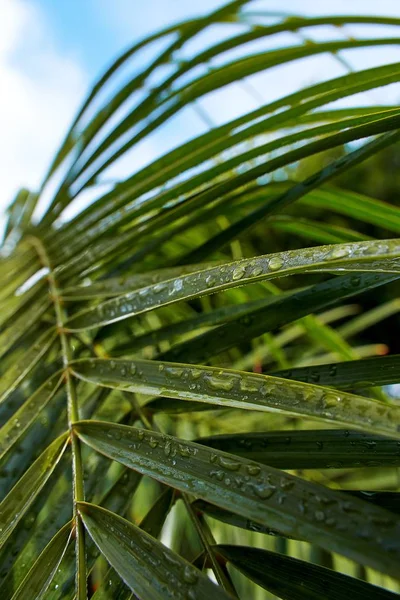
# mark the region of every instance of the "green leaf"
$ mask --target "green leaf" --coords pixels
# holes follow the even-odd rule
[[[276,301],[276,297],[271,296],[250,302],[224,306],[208,312],[203,313],[198,316],[165,326],[149,333],[144,334],[131,339],[125,344],[113,348],[113,356],[128,354],[148,345],[156,345],[162,341],[166,340],[171,341],[177,336],[207,326],[214,326],[221,323],[236,322],[238,315],[249,320],[256,310],[266,306],[274,305]]]
[[[131,523],[107,510],[103,509],[92,504],[79,502],[78,507],[82,519],[91,537],[109,562],[124,580],[134,593],[144,600],[163,600],[168,594],[177,593],[182,597],[226,599],[230,597],[220,588],[216,586],[199,571],[178,555],[159,543],[152,537]]]
[[[273,431],[262,433],[248,433],[219,435],[196,439],[198,443],[281,469],[312,469],[397,466],[400,464],[400,446],[397,440],[392,440],[388,438],[349,430],[324,430],[289,431]]]
[[[317,565],[265,550],[244,546],[219,545],[214,548],[222,557],[258,584],[280,598],[290,600],[336,600],[340,598],[352,598],[356,600],[394,600],[399,597],[395,593]]]
[[[217,520],[242,529],[273,536],[278,536],[290,539],[295,539],[292,535],[284,534],[278,530],[265,525],[263,525],[244,516],[222,508],[221,507],[202,500],[196,500],[192,505],[194,509],[199,511]]]
[[[275,278],[297,273],[323,272],[340,273],[346,271],[355,272],[366,271],[400,273],[400,266],[396,259],[400,258],[400,247],[398,239],[391,240],[370,241],[288,251],[229,263],[225,265],[211,268],[143,288],[137,292],[133,292],[117,297],[85,310],[68,320],[67,327],[69,331],[78,331],[92,328],[111,323],[181,300],[187,300],[207,294],[257,281]]]
[[[359,275],[351,275],[338,277],[312,286],[289,295],[275,297],[264,307],[260,307],[231,321],[176,346],[162,354],[159,358],[170,361],[194,363],[200,364],[206,362],[209,358],[238,345],[310,314],[319,312],[355,295],[375,288],[395,280],[397,276],[379,273],[366,273]]]
[[[271,375],[288,379],[292,379],[308,383],[315,383],[319,385],[339,387],[343,389],[352,388],[368,388],[374,386],[378,386],[398,383],[399,379],[400,355],[389,355],[391,356],[375,357],[343,362],[288,369],[273,372]]]
[[[29,398],[24,403],[20,408],[13,416],[0,430],[0,460],[4,455],[24,433],[29,426],[34,422],[40,412],[51,400],[59,390],[64,376],[60,377],[60,373],[56,373],[49,378],[46,382],[42,384],[36,392]]]
[[[57,338],[57,333],[51,330],[41,335],[30,348],[25,351],[21,359],[13,364],[2,376],[0,387],[0,403],[4,402],[17,387],[22,380],[26,377],[49,350]]]
[[[72,533],[72,522],[69,522],[56,534],[45,548],[36,561],[17,590],[12,597],[12,600],[31,600],[34,596],[35,600],[40,600],[43,596],[51,582],[60,564],[70,542]]]
[[[331,188],[315,189],[309,194],[300,200],[301,205],[323,209],[351,217],[360,221],[374,225],[396,233],[400,232],[400,212],[399,208],[377,199],[372,198],[349,190]]]
[[[0,505],[0,547],[2,547],[7,539],[30,506],[51,475],[63,455],[68,443],[68,434],[66,433],[56,439],[39,457],[19,480]]]
[[[191,262],[200,261],[225,245],[230,241],[246,231],[265,217],[282,209],[303,197],[314,189],[323,185],[338,175],[359,164],[380,150],[398,141],[400,132],[396,131],[381,136],[333,162],[319,171],[313,174],[305,180],[291,187],[282,194],[252,211],[244,217],[221,232],[187,255],[185,262]],[[321,144],[321,141],[316,141],[314,145]],[[322,144],[326,144],[323,139]]]
[[[296,416],[307,416],[315,419],[343,424],[351,428],[365,429],[374,433],[400,438],[400,406],[381,402],[376,400],[310,384],[277,378],[271,376],[210,367],[189,366],[186,364],[139,360],[81,359],[71,365],[74,374],[86,381],[126,391],[139,392],[148,395],[159,395],[191,401],[209,403],[216,407],[227,406],[249,410],[276,412]]]
[[[396,577],[398,573],[398,558],[400,554],[399,538],[400,524],[391,513],[355,498],[345,497],[335,491],[254,462],[197,444],[154,432],[145,432],[141,429],[104,422],[82,421],[74,425],[75,431],[84,442],[103,454],[144,474],[149,475],[166,484],[240,514],[269,527],[279,529],[282,533],[303,538],[325,548],[345,555]]]
[[[359,233],[351,229],[332,225],[328,225],[309,219],[291,217],[283,215],[269,217],[267,226],[274,231],[282,231],[287,233],[291,233],[309,240],[313,240],[323,244],[338,243],[357,241],[361,241],[371,239],[371,236]]]
[[[157,538],[161,532],[163,526],[167,515],[172,505],[173,499],[173,490],[170,488],[166,488],[157,499],[156,501],[140,523],[140,529],[141,529],[153,537]]]

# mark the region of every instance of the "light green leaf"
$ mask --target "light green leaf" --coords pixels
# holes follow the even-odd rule
[[[361,272],[366,271],[400,273],[400,241],[395,240],[370,241],[335,245],[289,251],[232,262],[225,265],[211,268],[143,288],[137,292],[129,293],[104,302],[93,308],[86,309],[67,321],[67,328],[71,331],[85,330],[121,320],[180,300],[187,300],[207,294],[257,281],[275,278],[297,273],[324,272],[340,273],[348,271],[353,272]]]

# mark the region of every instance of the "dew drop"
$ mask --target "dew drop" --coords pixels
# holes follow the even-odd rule
[[[282,259],[278,257],[274,257],[270,259],[268,265],[270,270],[274,271],[277,270],[281,269],[284,263]]]
[[[255,266],[251,271],[251,275],[256,277],[257,276],[261,275],[263,272],[263,270],[261,266]]]
[[[171,454],[171,443],[172,442],[168,441],[165,444],[164,449],[164,453],[167,457],[168,456]]]
[[[252,476],[258,476],[261,470],[259,466],[257,465],[247,465],[247,472]]]
[[[341,400],[340,396],[332,392],[328,392],[323,394],[322,399],[323,405],[325,409],[333,408],[337,407],[338,404]]]
[[[212,275],[208,275],[205,280],[207,288],[208,287],[213,287],[215,284],[215,279]]]
[[[165,370],[166,375],[173,378],[180,378],[183,376],[184,370],[183,368],[175,367],[166,367]]]
[[[259,387],[255,384],[251,382],[251,380],[244,378],[246,379],[241,380],[240,385],[240,390],[244,392],[248,392],[255,393],[259,392]]]
[[[207,376],[205,380],[209,387],[215,390],[227,391],[231,391],[233,389],[234,383],[232,380],[225,378],[213,376]]]
[[[240,280],[245,274],[245,267],[243,266],[239,266],[235,268],[232,274],[232,279],[236,281],[236,280]]]
[[[225,469],[232,471],[236,471],[240,469],[240,463],[234,460],[227,457],[221,456],[220,456],[218,461],[220,466]]]
[[[265,484],[258,484],[253,486],[254,492],[260,499],[269,499],[275,493],[276,489],[274,486],[270,486]]]
[[[178,291],[182,290],[183,284],[182,279],[179,278],[174,281],[174,289],[176,292],[180,292]]]
[[[182,457],[190,457],[190,448],[186,446],[184,446],[180,444],[179,447],[179,452]]]
[[[348,250],[345,248],[336,247],[328,254],[327,259],[338,259],[346,257],[348,254]]]
[[[198,575],[194,569],[188,565],[185,565],[184,569],[183,570],[183,578],[186,583],[193,584],[198,580]]]

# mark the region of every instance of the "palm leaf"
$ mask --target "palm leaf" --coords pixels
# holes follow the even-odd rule
[[[254,99],[258,80],[276,69],[328,53],[343,65],[342,53],[398,45],[400,18],[356,15],[298,16],[254,11],[252,0],[235,0],[206,15],[168,27],[136,42],[100,77],[81,106],[37,193],[22,187],[9,206],[0,257],[0,373],[0,466],[2,470],[0,516],[0,591],[5,599],[36,597],[47,599],[266,597],[256,583],[285,598],[346,597],[390,598],[399,590],[398,483],[400,408],[384,386],[398,385],[399,355],[377,356],[393,344],[398,309],[398,281],[400,269],[400,209],[384,194],[379,198],[360,186],[344,190],[341,183],[367,160],[373,165],[381,151],[393,157],[399,140],[400,110],[398,104],[362,102],[362,94],[400,81],[400,64],[385,64],[328,78],[246,111],[160,153],[156,159],[110,183],[108,169],[191,110],[204,115],[207,101],[241,86]],[[378,26],[380,32],[364,38],[343,37],[342,26]],[[331,39],[312,40],[320,26],[333,30]],[[97,198],[84,208],[75,210],[89,190]],[[206,574],[211,568],[216,584]]]

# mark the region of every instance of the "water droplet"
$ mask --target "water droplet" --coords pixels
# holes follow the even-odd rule
[[[182,377],[184,373],[184,369],[183,368],[175,367],[165,367],[165,372],[167,376],[174,378],[180,378]]]
[[[140,428],[137,432],[137,433],[139,440],[143,440],[145,436],[145,432],[141,429]]]
[[[156,294],[160,293],[166,289],[167,288],[167,284],[163,283],[158,283],[160,284],[156,284],[153,289]]]
[[[164,448],[164,452],[166,456],[169,456],[171,453],[171,442],[168,440],[165,444]]]
[[[282,259],[281,258],[277,256],[278,257],[272,257],[269,261],[268,265],[270,270],[274,271],[277,270],[281,269],[284,263]]]
[[[113,370],[116,368],[116,364],[114,360],[111,360],[109,364],[112,371]]]
[[[179,448],[179,452],[182,457],[190,457],[190,448],[187,446],[181,445],[180,443]]]
[[[131,375],[135,375],[136,371],[136,365],[133,363],[131,363],[129,369],[129,371]]]
[[[280,487],[284,490],[288,490],[292,488],[293,488],[295,482],[291,479],[282,478],[280,481]]]
[[[336,394],[332,392],[327,392],[323,394],[322,399],[324,409],[328,409],[337,407],[338,403],[341,401],[341,397]]]
[[[232,274],[232,279],[235,280],[240,280],[245,274],[245,267],[243,266],[239,266],[235,268]]]
[[[174,289],[176,292],[180,292],[178,291],[182,290],[183,284],[182,279],[179,278],[174,281]]]
[[[251,275],[255,277],[261,275],[263,272],[263,270],[261,266],[257,266],[257,265],[253,267],[251,271]]]
[[[234,383],[232,380],[225,378],[213,376],[206,376],[205,380],[209,387],[215,390],[227,391],[231,391],[233,389]]]
[[[259,387],[249,379],[244,378],[240,383],[240,390],[244,392],[249,392],[256,393],[259,391]]]
[[[331,365],[329,369],[329,374],[331,377],[335,377],[337,374],[337,366],[335,365]]]
[[[326,258],[329,259],[339,259],[348,256],[348,249],[339,247],[335,247],[337,248],[333,248]]]
[[[265,484],[256,484],[258,485],[253,485],[254,493],[261,499],[269,499],[275,493],[276,489],[274,486],[272,486]]]
[[[252,476],[258,476],[261,470],[259,466],[257,465],[247,465],[247,472]]]
[[[150,437],[148,441],[149,446],[154,449],[155,448],[158,446],[159,442],[156,438],[152,437]]]
[[[241,464],[233,459],[224,456],[220,456],[218,461],[220,466],[225,469],[232,471],[236,471],[240,469]]]
[[[219,470],[214,470],[210,471],[210,477],[215,477],[217,480],[222,481],[224,480],[225,475],[223,471]]]
[[[208,287],[213,287],[215,285],[215,281],[216,281],[214,276],[210,275],[208,275],[205,280],[207,288]]]
[[[198,580],[198,575],[194,568],[186,564],[183,570],[183,578],[186,583],[193,584]]]
[[[325,513],[322,511],[316,511],[314,517],[315,515],[315,519],[319,522],[321,522],[325,520]]]

